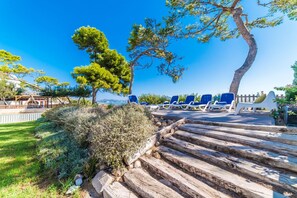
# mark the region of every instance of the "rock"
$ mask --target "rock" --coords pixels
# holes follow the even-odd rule
[[[133,169],[133,164],[131,164],[127,166],[128,171],[129,170]]]
[[[162,126],[162,124],[159,120],[156,124],[156,126]]]
[[[141,162],[138,160],[134,162],[134,168],[140,168],[141,166]]]
[[[112,176],[104,171],[101,171],[96,174],[96,175],[92,180],[92,185],[99,194],[103,191],[103,189],[112,183],[114,179]]]
[[[70,195],[74,194],[75,191],[81,187],[74,185],[73,185],[70,187],[69,188],[66,193],[66,195]]]
[[[162,158],[161,157],[159,153],[158,152],[154,152],[153,154],[153,158],[154,157],[158,159]]]
[[[77,186],[81,186],[83,182],[83,176],[81,174],[77,174],[74,179],[76,187]]]
[[[170,132],[171,133],[173,134],[175,131],[174,129],[171,129]]]
[[[112,175],[116,177],[119,177],[123,174],[121,170],[119,169],[113,169],[112,171]]]
[[[146,151],[145,155],[150,156],[152,154],[152,150],[151,149],[147,151]]]

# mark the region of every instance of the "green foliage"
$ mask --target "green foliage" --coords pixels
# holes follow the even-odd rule
[[[277,87],[275,88],[276,90],[285,91],[285,99],[280,99],[277,101],[281,104],[296,104],[297,102],[297,85],[293,86],[295,85],[288,85],[284,87]]]
[[[91,134],[91,150],[94,157],[99,160],[100,163],[103,163],[108,165],[115,169],[122,168],[120,167],[124,166],[123,161],[124,158],[130,156],[140,148],[145,142],[153,133],[155,129],[152,122],[148,117],[147,114],[149,114],[145,108],[139,105],[124,105],[126,106],[117,107],[110,110],[105,116],[100,119],[96,119],[92,126],[90,126]]]
[[[52,172],[56,168],[61,170],[62,177],[73,174],[63,165],[61,160],[66,160],[66,163],[70,163],[63,157],[72,149],[79,153],[83,147],[92,154],[92,158],[88,162],[89,164],[85,164],[85,169],[90,175],[95,163],[107,165],[113,168],[117,169],[122,167],[124,158],[131,155],[142,146],[145,141],[154,133],[155,128],[151,120],[152,116],[148,110],[141,106],[137,105],[124,105],[126,106],[114,107],[107,111],[107,110],[100,107],[65,107],[56,108],[48,111],[43,114],[46,121],[51,121],[52,123],[37,128],[38,133],[37,136],[45,139],[49,137],[43,144],[45,148],[45,154],[50,154],[48,160],[46,155],[40,157],[45,165],[47,161]],[[68,166],[73,167],[76,163],[79,168],[75,171],[81,170],[83,164],[82,161],[86,162],[83,152],[76,157],[72,155],[74,162]],[[68,138],[71,140],[72,144],[69,144]],[[54,148],[51,152],[49,148]]]
[[[82,27],[75,31],[74,35],[72,37],[73,40],[81,50],[85,50],[89,55],[91,64],[87,66],[78,67],[74,68],[72,75],[79,84],[83,85],[87,85],[92,87],[93,105],[96,101],[96,95],[99,90],[104,91],[110,92],[118,94],[124,94],[128,93],[128,88],[131,74],[130,70],[129,65],[123,56],[116,51],[109,49],[108,41],[103,33],[95,28],[87,26],[89,27]]]
[[[56,177],[60,180],[62,179],[66,182],[68,177],[73,178],[75,174],[82,173],[84,166],[88,159],[88,153],[86,149],[81,149],[77,143],[73,141],[69,134],[62,130],[60,130],[56,127],[52,127],[52,124],[45,123],[47,127],[39,127],[37,130],[38,136],[43,138],[38,142],[37,147],[37,156],[42,166],[41,165],[42,170],[48,174],[48,176]]]
[[[85,85],[92,87],[93,99],[93,105],[96,101],[96,95],[99,90],[102,90],[120,94],[123,90],[122,84],[119,83],[120,81],[118,77],[114,75],[106,69],[100,66],[99,64],[95,63],[91,63],[89,66],[75,67],[73,72],[72,74],[73,78],[75,78],[78,84]]]
[[[93,27],[88,26],[86,27],[83,26],[76,30],[73,36],[72,35],[72,39],[76,44],[80,50],[86,50],[86,51],[89,55],[91,61],[97,60],[99,58],[98,55],[105,52],[105,50],[109,48],[108,39],[107,41],[106,37],[103,32],[100,31]]]
[[[266,97],[266,94],[263,94],[259,96],[254,102],[255,103],[260,103],[264,101]]]
[[[179,30],[176,32],[178,37],[197,37],[198,40],[202,42],[208,42],[213,36],[224,40],[238,37],[242,33],[229,21],[234,21],[233,18],[234,13],[239,9],[243,10],[244,7],[241,0],[233,0],[223,1],[219,0],[203,1],[198,1],[188,0],[184,1],[174,0],[167,0],[166,3],[171,10],[171,20],[176,21]],[[256,28],[260,28],[273,27],[280,24],[284,18],[279,13],[286,15],[291,19],[296,19],[297,13],[297,4],[296,0],[284,0],[278,1],[270,0],[272,1],[257,2],[258,6],[262,6],[268,8],[268,12],[266,15],[260,16],[254,20],[248,20],[248,13],[240,12],[240,16],[246,19],[245,24],[249,29]],[[181,25],[182,19],[186,20],[188,25]],[[191,17],[195,17],[194,23],[189,23]]]
[[[169,101],[170,99],[170,97],[166,96],[162,95],[164,96],[153,94],[143,94],[138,97],[138,98],[140,102],[146,102],[150,104],[161,104],[165,102],[165,101]]]
[[[0,72],[4,73],[5,74],[13,74],[17,76],[18,78],[22,78],[28,75],[36,72],[40,72],[41,71],[37,71],[32,68],[28,68],[24,66],[17,62],[21,61],[21,57],[11,54],[11,53],[4,50],[0,50]]]
[[[0,73],[0,100],[5,100],[5,98],[10,98],[14,97],[17,93],[13,84],[7,82],[7,80],[6,80],[4,75],[1,75],[1,71]]]
[[[59,84],[59,83],[58,79],[53,77],[47,76],[39,76],[41,77],[37,77],[35,80],[35,82],[39,84],[43,84],[47,87],[51,87]]]
[[[157,67],[159,72],[172,78],[173,82],[176,82],[182,75],[185,69],[184,67],[176,63],[177,60],[182,59],[169,50],[170,38],[174,31],[174,25],[168,20],[163,26],[161,23],[157,23],[155,19],[145,19],[145,26],[139,25],[134,25],[131,32],[129,37],[127,50],[130,54],[131,61],[130,62],[130,67],[138,66],[143,68],[147,68],[153,65],[153,59],[157,60]],[[145,58],[151,58],[151,62]]]
[[[194,95],[195,97],[195,101],[200,101],[201,97],[198,93],[193,93],[191,94],[183,94],[179,95],[179,101],[185,101],[187,96],[190,95]]]

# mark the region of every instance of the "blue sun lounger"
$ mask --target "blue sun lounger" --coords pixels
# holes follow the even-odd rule
[[[209,109],[210,111],[219,110],[225,110],[229,112],[231,112],[233,107],[234,110],[235,108],[235,97],[234,93],[230,93],[232,92],[228,93],[223,93],[221,96],[220,101],[216,101],[214,104],[210,105]]]
[[[184,102],[180,102],[176,104],[174,104],[170,107],[172,108],[176,108],[187,109],[188,107],[188,105],[190,105],[194,103],[195,97],[194,95],[190,95],[188,96],[187,96],[185,101]]]
[[[145,102],[143,102],[139,103],[138,97],[135,95],[128,95],[128,103],[131,104],[136,104],[145,105],[149,105],[149,103]]]
[[[195,102],[192,104],[188,105],[188,109],[194,109],[199,108],[199,110],[204,111],[206,111],[209,107],[211,103],[212,99],[212,95],[210,94],[206,94],[202,95],[200,100],[199,102]]]
[[[166,101],[162,104],[158,105],[162,108],[167,109],[171,108],[171,106],[178,103],[179,96],[177,95],[173,96],[172,95],[170,102]]]

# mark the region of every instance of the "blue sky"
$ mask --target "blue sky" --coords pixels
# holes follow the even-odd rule
[[[127,58],[126,46],[132,25],[136,23],[143,23],[143,19],[147,17],[159,19],[168,12],[164,0],[128,0],[124,1],[120,0],[109,1],[103,0],[69,0],[65,1],[57,0],[48,1],[18,0],[0,0],[0,48],[22,57],[24,65],[44,70],[48,75],[56,77],[61,81],[68,81],[74,84],[70,74],[75,66],[85,65],[89,64],[88,55],[83,51],[78,50],[71,38],[75,30],[81,26],[90,25],[104,32],[108,39],[111,48],[116,49]],[[198,43],[195,39],[183,40],[174,44],[174,48],[178,54],[184,57],[182,63],[188,68],[181,80],[174,84],[169,77],[158,74],[155,68],[136,71],[134,90],[134,94],[151,93],[162,94],[170,96],[174,94],[207,93],[217,94],[228,91],[234,72],[244,61],[248,51],[248,47],[242,38],[222,42],[215,38],[206,44]],[[257,29],[252,30],[258,45],[258,52],[256,60],[251,68],[241,81],[239,93],[251,94],[263,91],[267,92],[275,87],[292,83],[294,73],[290,67],[297,59],[297,22],[285,20],[283,24],[275,28]],[[263,9],[257,9],[253,3],[247,6],[246,11],[252,13],[252,18],[265,13]],[[105,93],[99,93],[98,99],[117,98],[117,96]]]

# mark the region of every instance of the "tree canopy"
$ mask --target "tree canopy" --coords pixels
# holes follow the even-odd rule
[[[41,73],[41,71],[36,70],[32,68],[29,68],[19,63],[20,60],[21,62],[21,58],[22,57],[11,54],[11,53],[4,50],[0,50],[0,71],[7,75],[10,74],[16,75],[18,78],[22,78],[26,76],[37,72],[37,73]]]
[[[254,3],[259,6],[268,8],[267,14],[251,20],[248,14],[244,10],[245,5],[243,4],[248,2],[241,0],[181,0],[167,0],[166,3],[170,10],[170,20],[175,21],[177,29],[176,36],[180,38],[187,38],[192,37],[197,39],[202,42],[208,42],[213,37],[219,38],[224,41],[225,40],[241,36],[245,40],[249,47],[249,51],[246,59],[242,66],[238,69],[235,72],[229,91],[237,94],[240,83],[243,76],[249,69],[252,65],[256,57],[257,51],[257,45],[253,35],[251,33],[251,29],[256,28],[260,28],[273,27],[280,24],[283,20],[283,16],[280,13],[287,15],[290,19],[297,20],[297,0],[278,0],[264,1],[258,0],[252,1],[248,1],[249,4]]]
[[[15,93],[17,93],[15,88],[14,85],[8,82],[6,77],[1,71],[0,73],[0,100],[6,101],[5,100],[5,98],[11,98],[17,94]]]
[[[130,82],[129,92],[132,93],[132,86],[134,78],[134,67],[137,66],[141,68],[147,68],[153,65],[155,59],[157,63],[157,68],[160,73],[168,76],[172,78],[173,82],[176,82],[182,75],[185,69],[184,67],[176,63],[180,59],[176,54],[169,50],[170,41],[174,32],[174,26],[169,19],[165,24],[159,23],[154,19],[145,19],[145,25],[137,24],[133,25],[132,30],[129,37],[127,50],[130,54],[131,81]]]
[[[92,87],[92,97],[93,97],[92,101],[93,105],[96,101],[96,96],[99,90],[106,91],[107,91],[120,94],[123,90],[122,86],[119,82],[119,78],[118,78],[106,69],[102,67],[98,64],[94,62],[87,66],[85,66],[75,67],[73,72],[72,75],[76,82],[82,85],[87,85]]]
[[[75,67],[72,75],[80,85],[88,85],[92,87],[92,102],[95,103],[96,101],[96,95],[99,90],[119,94],[127,94],[130,80],[131,73],[128,62],[126,61],[125,57],[120,54],[115,50],[109,49],[109,45],[104,33],[100,31],[93,27],[82,27],[76,30],[72,38],[77,45],[79,49],[84,50],[89,54],[90,61],[90,65],[87,66]]]

